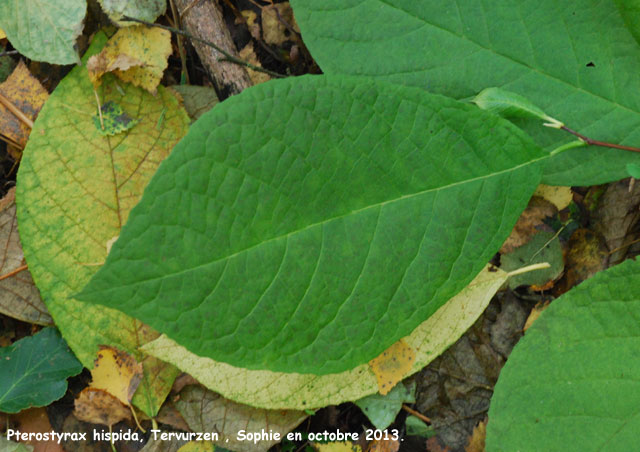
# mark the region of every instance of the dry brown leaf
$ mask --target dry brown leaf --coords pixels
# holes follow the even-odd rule
[[[397,440],[387,439],[389,440],[382,439],[380,440],[375,440],[370,443],[367,449],[368,452],[397,452],[400,446],[400,442]]]
[[[427,440],[427,451],[430,452],[451,452],[450,448],[446,446],[443,447],[440,443],[437,437],[432,437]]]
[[[540,315],[549,305],[549,301],[544,302],[540,302],[535,305],[528,317],[523,328],[523,332],[526,332],[531,325],[537,320]]]
[[[402,340],[400,340],[387,349],[380,355],[369,362],[369,366],[375,375],[377,381],[380,394],[385,395],[399,382],[409,373],[415,360],[415,350]]]
[[[515,249],[525,244],[538,232],[538,228],[542,225],[543,220],[558,213],[556,206],[550,202],[540,197],[534,196],[530,201],[527,207],[519,218],[510,235],[505,242],[499,252],[505,254],[512,252]]]
[[[104,425],[111,426],[125,419],[131,419],[131,410],[116,398],[104,390],[88,387],[81,391],[75,402],[74,414],[76,418],[85,422]]]
[[[25,322],[43,325],[54,324],[31,277],[30,270],[26,269],[16,273],[12,276],[0,280],[0,313]],[[25,267],[24,256],[20,242],[17,226],[15,198],[15,188],[12,188],[0,202],[0,275],[6,275]]]
[[[563,293],[594,275],[599,271],[607,268],[609,255],[603,238],[596,232],[589,229],[581,228],[574,231],[567,244],[567,253],[565,259],[565,275],[560,284],[555,284],[559,292],[558,294]]]
[[[49,94],[36,78],[32,76],[26,65],[21,61],[16,67],[12,73],[0,86],[0,94],[4,96],[13,106],[31,120],[34,121],[38,113],[48,98]],[[24,148],[30,133],[30,127],[21,120],[0,102],[0,134],[2,134],[19,147]]]
[[[51,432],[53,429],[51,425],[45,408],[31,408],[22,411],[12,416],[13,421],[17,422],[16,430],[26,433],[42,433]],[[39,441],[33,440],[24,442],[33,446],[33,452],[64,452],[62,446],[55,441]]]
[[[486,422],[480,422],[474,429],[472,434],[469,440],[469,442],[465,448],[465,452],[484,452],[485,450],[486,426]]]
[[[186,386],[174,403],[193,432],[209,432],[218,431],[219,439],[215,444],[235,451],[254,452],[263,452],[282,440],[267,440],[256,443],[249,441],[242,441],[236,436],[241,429],[250,432],[259,432],[263,429],[267,432],[271,431],[279,433],[283,437],[297,426],[306,418],[307,414],[301,411],[285,410],[271,410],[259,409],[233,402],[198,385]]]
[[[169,425],[177,429],[185,431],[190,431],[190,429],[186,422],[180,413],[175,407],[171,401],[167,400],[163,405],[159,412],[155,418],[157,422],[162,424]]]
[[[290,27],[299,33],[289,1],[281,3],[269,5],[262,8],[262,23],[263,39],[267,44],[280,45],[286,41],[292,39]]]
[[[247,61],[253,65],[261,67],[260,63],[257,58],[257,56],[254,51],[253,45],[250,41],[239,53],[239,57],[245,61]],[[247,70],[252,82],[254,85],[265,82],[271,80],[271,78],[267,73],[255,71],[247,67]]]
[[[142,364],[138,363],[135,358],[125,352],[109,346],[101,346],[97,358],[91,371],[92,379],[90,386],[91,388],[104,390],[116,398],[124,405],[130,405],[131,400],[142,378],[143,372]]]
[[[260,26],[257,21],[257,15],[255,11],[251,10],[242,10],[241,13],[245,20],[248,28],[252,37],[257,40],[261,40],[260,31]]]
[[[636,183],[629,193],[629,178],[608,185],[598,203],[598,208],[592,213],[596,229],[604,238],[607,246],[611,252],[610,263],[611,267],[621,262],[625,258],[629,244],[637,238],[637,234],[633,234],[634,228],[640,219],[640,184]]]

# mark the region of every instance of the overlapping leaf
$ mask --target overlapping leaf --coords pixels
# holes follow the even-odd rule
[[[366,75],[419,87],[456,98],[468,98],[489,87],[501,87],[524,96],[551,116],[595,139],[640,146],[640,47],[631,34],[614,3],[594,0],[578,0],[569,5],[553,0],[528,0],[443,2],[431,0],[291,0],[305,42],[325,73]],[[640,163],[640,155],[607,149],[588,150],[576,149],[556,156],[549,162],[544,175],[545,183],[556,185],[591,185],[626,177],[625,166],[631,161]],[[518,122],[544,146],[550,149],[571,138],[557,130],[545,130],[536,119]],[[629,6],[635,2],[619,2]]]
[[[637,357],[640,353],[640,288],[640,262],[629,260],[590,279],[553,302],[541,315],[514,349],[502,371],[492,399],[487,430],[487,451],[612,451],[631,450],[635,448],[640,421],[637,414],[640,403],[640,368]],[[571,441],[567,441],[567,432],[571,432]]]
[[[100,345],[111,345],[132,354],[144,365],[145,375],[132,401],[150,416],[156,414],[178,370],[155,359],[139,355],[138,346],[156,338],[158,334],[137,321],[117,311],[88,305],[74,300],[71,295],[81,289],[105,260],[108,242],[119,234],[131,208],[136,204],[147,182],[174,145],[186,132],[189,119],[175,97],[169,91],[159,88],[155,97],[142,89],[108,80],[112,75],[106,76],[99,90],[102,105],[111,100],[118,103],[138,124],[129,130],[114,136],[103,136],[94,124],[92,118],[97,109],[93,88],[85,67],[77,67],[61,82],[48,101],[36,121],[19,169],[17,195],[19,229],[26,259],[34,279],[55,322],[72,349],[85,366],[92,367]],[[97,53],[107,38],[99,33],[88,54]]]
[[[14,413],[33,406],[45,406],[63,396],[67,388],[67,378],[79,374],[82,369],[81,363],[75,358],[58,332],[53,328],[46,328],[33,336],[21,339],[9,347],[0,348],[0,411]]]
[[[39,0],[2,0],[0,4],[0,26],[4,31],[12,45],[24,56],[37,61],[43,61],[54,64],[70,64],[79,62],[78,54],[74,47],[76,39],[82,31],[87,5],[86,0],[59,0],[55,1]]]
[[[179,144],[156,174],[104,264],[78,298],[114,307],[148,323],[197,354],[248,369],[321,374],[341,372],[368,361],[414,329],[474,278],[503,242],[539,181],[540,163],[547,155],[510,122],[470,106],[419,89],[348,77],[309,76],[282,80],[256,86],[224,102],[193,124],[187,137]]]

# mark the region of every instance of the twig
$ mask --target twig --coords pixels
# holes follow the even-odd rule
[[[418,418],[425,422],[425,423],[430,424],[432,423],[431,419],[417,411],[409,407],[405,404],[403,404],[402,407],[404,410]]]
[[[640,152],[640,148],[616,144],[592,139],[581,134],[569,128],[564,125],[561,125],[560,129],[572,134],[589,145],[599,146],[629,151],[634,152]]]
[[[28,269],[28,267],[27,265],[23,265],[5,274],[0,276],[0,280],[3,280],[13,276],[23,271]]]
[[[19,54],[20,53],[16,50],[11,50],[9,51],[5,51],[0,53],[0,57],[8,56],[13,55]]]
[[[192,40],[200,42],[213,48],[224,56],[226,60],[242,66],[244,66],[255,71],[265,73],[276,78],[284,78],[285,75],[257,66],[234,56],[228,52],[211,42],[192,35],[180,29],[159,24],[152,23],[127,16],[123,16],[121,20],[134,22],[146,25],[147,26],[164,29],[176,34],[184,36]]]
[[[181,61],[181,67],[182,73],[181,82],[186,82],[186,84],[189,84],[189,75],[187,69],[186,60],[186,56],[183,43],[183,37],[179,34],[177,38],[178,49]],[[178,27],[176,28],[181,28],[180,16],[178,16],[175,5],[174,0],[170,0],[170,5],[172,13],[174,24]]]
[[[0,93],[0,103],[10,111],[14,115],[31,129],[33,128],[33,121],[29,118],[9,100],[5,96]]]

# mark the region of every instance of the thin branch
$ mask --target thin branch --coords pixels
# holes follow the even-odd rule
[[[15,269],[1,276],[0,275],[0,280],[3,280],[15,275],[25,270],[27,270],[27,265],[23,265],[19,267],[18,267]]]
[[[599,146],[629,151],[634,152],[640,152],[640,148],[636,147],[627,146],[595,140],[585,136],[563,125],[560,127],[560,129],[572,134],[589,145]]]
[[[431,419],[419,412],[409,407],[405,404],[403,404],[402,407],[404,410],[418,418],[425,422],[425,423],[430,424],[432,423]]]
[[[283,78],[285,75],[257,66],[238,58],[211,42],[197,37],[177,28],[152,23],[138,19],[125,16],[123,16],[121,20],[134,22],[146,25],[147,26],[164,29],[176,34],[181,35],[195,41],[197,41],[213,48],[224,56],[226,60],[242,66],[244,66],[255,71],[265,73],[276,78]]]
[[[14,115],[31,129],[33,128],[33,121],[29,118],[7,98],[4,95],[0,94],[0,103],[10,111]]]

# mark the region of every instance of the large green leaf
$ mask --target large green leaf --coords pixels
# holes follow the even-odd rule
[[[72,64],[80,61],[75,46],[76,38],[81,34],[87,6],[86,0],[0,0],[0,26],[5,32],[10,42],[22,55],[37,61],[43,61],[54,64]]]
[[[33,336],[24,338],[7,347],[0,348],[0,412],[14,413],[30,407],[36,407],[45,406],[60,398],[65,394],[67,387],[67,378],[76,375],[82,371],[82,364],[77,360],[55,328],[46,328]]]
[[[225,101],[199,119],[159,169],[129,219],[106,262],[78,298],[115,307],[150,324],[196,354],[244,368],[320,374],[346,371],[372,358],[411,331],[469,283],[502,244],[540,179],[540,163],[548,155],[508,121],[470,106],[419,89],[349,77],[306,76],[259,85]]]
[[[171,92],[160,87],[156,96],[134,86],[115,81],[111,75],[107,76],[98,90],[102,105],[114,101],[138,124],[128,130],[113,136],[105,136],[93,120],[97,112],[96,97],[85,66],[74,68],[60,83],[38,115],[19,168],[16,196],[18,223],[25,257],[34,280],[57,326],[82,363],[91,369],[100,345],[111,345],[134,355],[144,365],[144,376],[132,401],[150,416],[155,415],[167,394],[177,373],[176,369],[140,352],[137,347],[156,338],[158,334],[136,320],[118,311],[89,305],[73,299],[71,295],[82,288],[106,258],[108,243],[118,236],[131,208],[136,204],[145,186],[162,160],[187,131],[189,119]],[[107,38],[99,32],[84,58],[100,51]]]
[[[640,146],[640,47],[626,27],[613,1],[579,0],[567,4],[556,0],[524,0],[444,2],[433,0],[291,0],[305,42],[325,73],[366,75],[415,86],[456,98],[468,98],[489,87],[501,87],[526,97],[550,115],[592,138],[617,143]],[[640,164],[640,155],[600,148],[595,153],[577,149],[557,155],[548,163],[543,182],[552,185],[592,185],[626,177],[625,165],[632,161]],[[560,131],[544,129],[537,120],[522,120],[518,122],[542,145],[550,149],[572,138]]]
[[[144,351],[189,373],[205,386],[236,402],[267,409],[299,409],[316,408],[356,400],[379,391],[376,377],[367,364],[362,364],[345,372],[320,376],[309,374],[274,372],[262,370],[249,370],[232,366],[195,355],[163,335],[142,347]],[[415,360],[412,368],[406,376],[412,375],[422,369],[464,334],[484,311],[491,299],[509,277],[507,273],[488,265],[467,287],[446,303],[409,335],[402,340],[415,351]]]
[[[553,302],[527,332],[515,348],[502,371],[491,402],[487,435],[487,451],[612,451],[635,450],[640,429],[640,316],[640,262],[631,260],[595,276]]]

